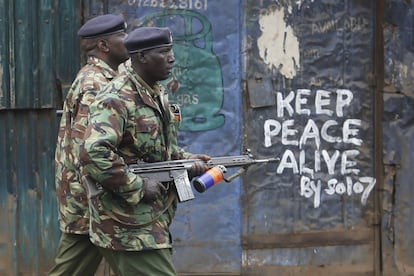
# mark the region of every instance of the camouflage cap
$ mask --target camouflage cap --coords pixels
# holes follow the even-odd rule
[[[125,40],[125,45],[130,54],[146,50],[167,46],[171,46],[173,43],[171,32],[168,28],[150,27],[141,27],[132,31]]]
[[[83,38],[91,38],[115,33],[125,31],[127,27],[127,23],[122,15],[106,14],[105,15],[101,15],[93,18],[87,21],[78,31],[78,35]]]

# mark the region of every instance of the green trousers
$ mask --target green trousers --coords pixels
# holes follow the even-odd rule
[[[176,276],[177,274],[172,262],[171,251],[170,249],[163,249],[139,251],[117,251],[109,249],[99,248],[100,251],[116,276]]]
[[[59,244],[57,255],[55,259],[55,265],[49,272],[48,276],[93,276],[95,273],[102,259],[102,256],[97,247],[90,242],[88,235],[70,234],[62,233]]]

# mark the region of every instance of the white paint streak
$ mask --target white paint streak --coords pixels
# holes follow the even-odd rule
[[[284,9],[275,9],[274,7],[269,10],[260,16],[259,22],[262,33],[257,42],[260,57],[261,57],[266,65],[271,69],[275,68],[275,69],[279,70],[282,75],[291,80],[295,76],[300,66],[299,43],[297,38],[294,34],[293,29],[284,22]]]
[[[296,4],[300,10],[302,4],[304,4],[302,3],[306,1],[303,0],[296,0]],[[315,1],[313,0],[309,1],[312,3]]]

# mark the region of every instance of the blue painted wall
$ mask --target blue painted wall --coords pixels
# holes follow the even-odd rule
[[[393,253],[384,255],[384,268],[387,273],[393,273],[393,269],[397,269],[402,275],[414,273],[414,252],[411,245],[414,241],[412,233],[414,222],[412,214],[414,210],[414,203],[412,199],[414,192],[412,181],[414,177],[414,172],[412,168],[414,147],[413,143],[414,139],[414,89],[413,85],[414,81],[412,70],[414,62],[414,6],[412,2],[390,0],[386,2],[385,10],[384,39],[384,59],[385,71],[383,95],[384,102],[383,129],[385,178],[384,185],[382,230],[383,228],[383,248]]]

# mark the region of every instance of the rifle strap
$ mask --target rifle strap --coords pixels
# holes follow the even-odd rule
[[[159,211],[157,215],[151,220],[147,222],[143,223],[132,223],[123,221],[116,217],[112,210],[105,210],[105,214],[109,216],[111,219],[124,226],[126,226],[130,228],[142,228],[150,225],[161,217],[170,207],[176,197],[175,192],[171,191],[170,190],[164,209],[160,211]]]

